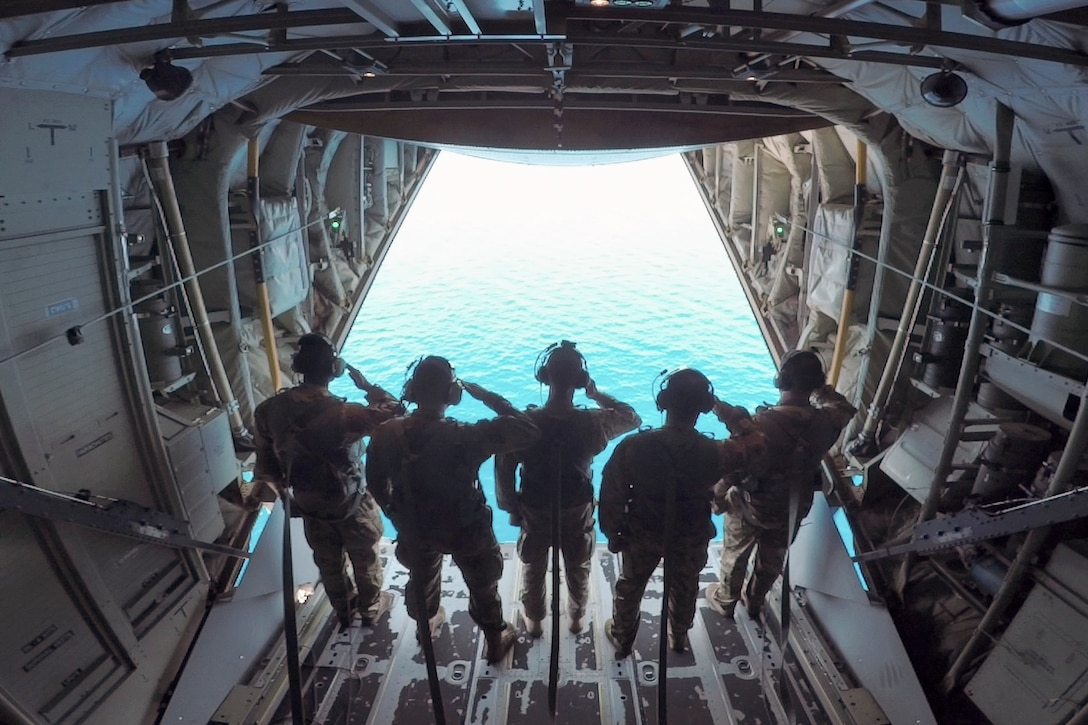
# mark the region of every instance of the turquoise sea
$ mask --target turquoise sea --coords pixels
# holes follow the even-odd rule
[[[773,363],[721,243],[679,155],[632,163],[585,167],[545,167],[490,161],[442,151],[417,198],[381,268],[341,355],[374,382],[399,395],[407,365],[423,354],[447,356],[462,379],[482,384],[520,406],[543,403],[547,394],[532,376],[539,351],[561,338],[577,342],[600,389],[635,406],[647,426],[661,426],[663,418],[654,405],[654,380],[663,370],[690,365],[711,378],[720,398],[748,408],[775,398]],[[464,402],[448,411],[455,418],[471,422],[493,414],[466,394]],[[494,524],[500,541],[515,541],[518,529],[508,525],[506,515],[497,511]],[[363,399],[346,376],[333,382],[332,391],[353,400]],[[701,417],[699,429],[721,439],[725,428],[709,415]],[[493,503],[492,461],[481,466],[481,483]],[[611,445],[595,462],[595,484],[612,449]],[[592,405],[579,390],[575,400]]]

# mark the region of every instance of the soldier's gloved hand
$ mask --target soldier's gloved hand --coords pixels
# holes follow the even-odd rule
[[[585,387],[585,393],[588,398],[593,399],[597,395],[598,391],[597,386],[595,382],[592,378],[588,378],[587,383]]]
[[[460,381],[461,386],[465,392],[477,400],[481,400],[486,396],[491,395],[490,391],[475,383],[464,381]]]
[[[366,390],[372,386],[360,371],[349,364],[346,366],[349,373],[350,378],[357,388],[361,390]]]
[[[713,412],[719,420],[727,425],[737,422],[749,416],[748,410],[740,406],[734,406],[720,399],[716,398],[714,403]]]
[[[739,515],[743,509],[742,508],[744,504],[748,499],[746,492],[736,486],[731,486],[726,493],[724,497],[717,505],[727,514],[732,515]]]

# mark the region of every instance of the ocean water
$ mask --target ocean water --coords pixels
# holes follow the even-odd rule
[[[547,391],[532,377],[538,353],[561,338],[576,341],[599,388],[634,406],[646,426],[659,427],[665,420],[654,404],[654,381],[662,371],[690,365],[709,376],[720,398],[750,408],[776,398],[773,363],[715,229],[679,156],[622,164],[575,168],[530,166],[485,160],[443,152],[435,163],[382,266],[341,355],[374,382],[399,395],[408,365],[423,354],[448,357],[462,380],[476,382],[520,406],[544,403]],[[461,404],[448,410],[451,417],[471,422],[494,414],[467,394]],[[517,531],[496,508],[495,527],[500,542],[516,541]],[[333,392],[353,400],[363,400],[346,375],[332,383]],[[703,415],[697,429],[721,439],[726,430],[712,415]],[[482,465],[479,479],[494,506],[493,462]],[[614,444],[594,462],[595,487]],[[595,405],[578,390],[575,401]]]

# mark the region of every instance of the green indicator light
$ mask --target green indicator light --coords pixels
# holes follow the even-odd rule
[[[339,220],[333,220],[331,223],[331,227],[335,230],[340,228],[340,224],[341,224]]]

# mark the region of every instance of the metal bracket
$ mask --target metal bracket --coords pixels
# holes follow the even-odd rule
[[[910,542],[863,553],[853,557],[853,561],[870,561],[905,553],[928,553],[1077,519],[1088,516],[1088,487],[1082,487],[1059,495],[1026,503],[993,513],[977,508],[970,509],[938,519],[927,521],[916,525]]]
[[[249,553],[227,546],[195,540],[186,534],[187,523],[129,501],[84,495],[74,496],[43,489],[0,476],[0,509],[12,509],[28,515],[52,521],[64,522],[179,549],[195,548],[244,559],[249,558]]]

